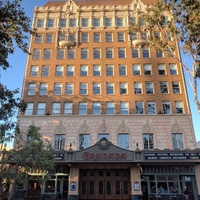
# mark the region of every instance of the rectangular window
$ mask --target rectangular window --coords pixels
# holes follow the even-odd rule
[[[149,48],[142,48],[142,52],[143,58],[150,58]]]
[[[139,49],[137,48],[132,48],[132,58],[139,58]]]
[[[151,64],[144,64],[144,74],[147,75],[152,75],[152,68]]]
[[[114,76],[114,66],[112,65],[106,65],[106,76]]]
[[[170,74],[173,75],[178,75],[177,66],[176,64],[169,64],[170,70]]]
[[[75,49],[68,49],[68,59],[75,59]]]
[[[166,75],[166,71],[165,64],[158,64],[158,71],[159,75]]]
[[[160,87],[162,95],[163,94],[168,94],[168,83],[166,82],[160,82]]]
[[[158,39],[160,40],[161,38],[161,33],[157,31],[154,31],[154,35],[155,39],[159,40]]]
[[[119,75],[122,76],[126,76],[127,74],[127,69],[126,65],[119,65]]]
[[[55,84],[54,85],[54,95],[61,95],[62,93],[62,84],[61,83],[57,83]]]
[[[175,94],[179,94],[180,93],[180,89],[179,82],[172,82],[173,93]]]
[[[33,52],[33,60],[37,60],[40,59],[41,50],[39,49],[34,49]]]
[[[107,95],[114,94],[114,83],[106,83],[106,93]]]
[[[164,103],[163,101],[163,113],[166,114],[171,114],[171,106],[170,102],[165,101]]]
[[[74,33],[69,33],[68,37],[70,41],[74,42],[75,40],[76,42],[76,34]]]
[[[120,102],[120,114],[129,114],[129,103],[127,102]]]
[[[175,149],[184,149],[183,140],[183,138],[182,133],[172,133],[172,137],[173,147]]]
[[[42,36],[44,35],[40,34],[36,34],[35,39],[35,43],[42,43]]]
[[[40,86],[39,95],[47,95],[48,84],[44,83],[41,83]]]
[[[156,51],[156,57],[159,58],[163,58],[164,56],[163,52],[161,51]]]
[[[144,149],[154,149],[154,143],[153,134],[145,133],[143,135],[143,141]]]
[[[44,19],[38,19],[37,22],[37,28],[43,28],[44,26]]]
[[[64,150],[65,146],[65,135],[63,134],[56,134],[54,140],[54,150]]]
[[[42,77],[46,77],[49,76],[49,71],[50,67],[48,66],[42,66]]]
[[[37,115],[45,115],[46,103],[38,103],[37,111]]]
[[[65,28],[67,23],[66,19],[60,19],[60,26],[61,28]]]
[[[136,18],[129,18],[129,25],[131,25],[135,26],[136,24]]]
[[[33,113],[33,111],[34,103],[27,103],[27,106],[24,114],[27,115],[32,115]]]
[[[52,43],[53,41],[53,34],[46,34],[46,43]]]
[[[82,48],[81,51],[81,59],[88,59],[88,54],[89,50],[85,48]]]
[[[150,114],[156,114],[156,106],[155,102],[147,102],[147,113]]]
[[[73,93],[74,88],[74,84],[72,83],[66,83],[65,90],[65,94],[68,95],[72,95]]]
[[[72,27],[76,27],[76,24],[77,20],[75,19],[70,19],[69,22],[69,26]]]
[[[66,40],[67,36],[66,38],[66,34],[62,33],[59,33],[58,36],[59,41],[64,40]]]
[[[87,113],[87,103],[85,102],[80,102],[79,105],[79,115],[86,115]]]
[[[106,57],[107,59],[112,58],[113,58],[113,48],[106,48]]]
[[[116,26],[124,26],[124,23],[123,18],[116,18]]]
[[[82,33],[82,43],[86,43],[89,42],[89,34],[87,33]]]
[[[134,85],[134,93],[137,94],[142,94],[142,83],[140,82],[135,82]]]
[[[106,114],[115,114],[115,106],[114,102],[106,102]]]
[[[112,18],[105,18],[105,26],[112,26]]]
[[[128,94],[128,84],[126,83],[122,83],[121,81],[120,86],[120,94]]]
[[[141,66],[138,64],[133,64],[133,74],[137,76],[137,75],[141,75]]]
[[[98,59],[101,58],[101,53],[100,48],[94,48],[93,51],[93,57],[94,59]]]
[[[38,66],[31,66],[31,71],[30,76],[33,77],[37,77],[38,75]]]
[[[80,76],[88,76],[88,66],[84,65],[80,66]]]
[[[118,32],[117,37],[118,35],[118,42],[125,42],[125,37],[123,32]]]
[[[50,49],[45,49],[44,52],[44,59],[51,59],[52,50]]]
[[[96,42],[101,42],[101,34],[99,33],[94,33],[93,37],[94,35],[93,41]]]
[[[101,83],[93,83],[93,93],[94,95],[98,95],[101,94]]]
[[[147,82],[145,83],[146,87],[146,93],[149,94],[153,94],[154,93],[154,89],[153,82]]]
[[[124,149],[129,149],[129,134],[125,133],[119,133],[118,136],[118,146]]]
[[[93,18],[93,26],[96,27],[100,27],[100,18]]]
[[[88,27],[89,25],[89,19],[87,18],[82,18],[82,27]]]
[[[74,66],[68,65],[67,68],[66,72],[66,76],[74,76],[75,75],[74,70]]]
[[[65,50],[63,49],[58,49],[57,52],[57,59],[64,59],[65,55]]]
[[[79,137],[79,149],[84,149],[89,147],[90,145],[90,134],[80,134]]]
[[[52,106],[52,115],[59,115],[60,114],[60,110],[61,104],[59,103],[53,103]]]
[[[183,103],[180,101],[176,101],[175,104],[176,114],[183,114]]]
[[[49,28],[53,28],[54,26],[54,19],[48,19],[47,22],[47,27]]]
[[[56,74],[54,74],[58,77],[63,76],[63,66],[56,66]]]
[[[144,114],[144,106],[143,102],[135,102],[135,107],[136,105],[135,111],[136,109],[136,114]]]
[[[139,18],[139,25],[141,26],[145,26],[146,24],[146,20],[143,18]]]
[[[121,58],[126,58],[126,55],[125,48],[118,48],[118,57]]]
[[[67,115],[72,115],[72,112],[73,106],[72,102],[66,102],[64,105],[64,114]]]
[[[165,36],[169,41],[173,41],[173,39],[171,33],[167,31],[165,31]]]
[[[101,115],[101,103],[99,102],[93,102],[93,108],[92,108],[94,116],[95,115]]]
[[[88,87],[87,83],[80,83],[80,95],[87,95],[88,93]]]
[[[28,91],[27,95],[35,95],[36,88],[36,84],[32,83],[28,84]]]
[[[101,76],[101,66],[99,65],[94,65],[93,68],[93,76]]]
[[[106,42],[113,42],[113,33],[111,33],[107,32],[106,35]]]

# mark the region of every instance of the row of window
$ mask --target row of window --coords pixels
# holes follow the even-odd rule
[[[142,65],[140,64],[133,64],[132,67],[132,74],[136,76],[144,74],[145,75],[153,75],[153,69],[152,64],[147,63]],[[61,65],[57,65],[55,69],[55,76],[60,77],[60,76],[64,76],[65,73],[67,77],[68,76],[75,76],[75,66],[73,65],[67,65],[66,67],[66,71],[64,74],[65,67]],[[118,72],[119,76],[126,76],[128,75],[127,70],[127,65],[122,64],[118,64]],[[105,69],[106,76],[114,76],[115,74],[115,66],[113,65],[107,65],[106,64]],[[100,65],[93,65],[92,74],[94,76],[101,76],[102,74],[102,66]],[[88,65],[81,65],[79,75],[82,76],[89,76],[89,74],[90,70]],[[159,63],[161,64],[157,64],[157,68],[159,76],[160,75],[167,75],[166,70],[166,66],[167,65]],[[170,75],[178,75],[177,65],[175,64],[170,63],[169,66]],[[30,76],[32,77],[36,77],[38,76],[39,66],[31,66]],[[42,66],[42,68],[41,75],[44,77],[49,76],[50,68],[50,66]]]
[[[96,27],[100,27],[104,26],[108,27],[117,26],[125,26],[136,23],[136,18],[129,18],[129,21],[122,17],[103,17],[105,18],[98,17],[88,18],[90,17],[86,18],[81,18],[81,20],[79,22],[77,19],[73,18],[65,19],[61,19],[58,21],[57,21],[54,19],[49,18],[45,19],[37,19],[36,26],[38,28],[45,28],[43,27],[52,28],[59,27],[63,28],[68,27],[75,27],[80,26],[84,28],[85,27],[92,27],[90,26]],[[140,26],[145,26],[146,21],[142,18],[139,18],[138,21]]]
[[[111,59],[116,58],[116,56],[114,52],[114,48],[109,48],[111,47],[103,49],[99,48],[93,48],[93,59],[98,59],[102,58],[102,53],[104,54],[105,52],[105,58],[107,59]],[[132,48],[132,58],[151,58],[150,51],[150,49],[145,47],[141,48],[141,53],[139,48]],[[89,48],[81,48],[80,51],[80,59],[89,59],[90,57]],[[121,59],[122,58],[127,58],[126,48],[119,47],[117,50],[117,57]],[[76,49],[71,48],[73,49],[67,49],[67,59],[75,59],[76,57]],[[50,60],[52,57],[52,49],[44,49],[43,58],[43,59],[48,60]],[[41,49],[34,49],[33,52],[32,57],[34,60],[38,60],[42,58],[41,55]],[[65,59],[66,55],[65,57],[66,50],[64,49],[58,49],[57,52],[57,59]],[[157,51],[156,53],[156,57],[159,58],[164,58],[164,53],[160,51]],[[174,56],[170,54],[172,58]],[[169,55],[166,55],[166,57],[169,57]]]
[[[92,40],[89,36],[89,32],[84,32],[80,33],[80,40],[78,40],[82,43],[87,43],[92,41],[96,43],[102,42],[102,35],[105,34],[105,42],[114,42],[114,33],[110,32],[101,33],[99,32],[94,32],[92,38]],[[63,33],[59,33],[58,35],[58,39],[59,41],[64,40],[77,41],[78,35],[75,33],[69,33],[67,34]],[[135,32],[131,34],[130,35],[130,40],[140,39],[146,39],[147,37],[147,33],[145,32],[142,33],[142,35],[136,32]],[[125,42],[125,38],[126,34],[123,32],[117,32],[116,34],[117,42]],[[39,44],[43,42],[43,34],[41,33],[37,33],[35,37],[35,43],[37,43]],[[47,36],[46,37],[45,42],[48,43],[53,43],[53,34],[49,33],[45,35]],[[172,39],[170,32],[166,32],[166,36],[169,41],[172,41],[173,37]],[[162,36],[160,32],[154,32],[154,37],[159,38],[161,39],[161,35]]]
[[[133,85],[133,93],[136,94],[144,94],[143,83],[145,90],[146,94],[155,94],[154,82],[144,82],[146,83],[138,82],[134,82]],[[106,85],[106,93],[107,95],[111,95],[116,94],[115,84],[111,82],[107,82]],[[102,84],[100,83],[95,82],[92,86],[93,95],[101,95],[102,93]],[[74,87],[75,89],[74,83],[65,83],[65,95],[74,95]],[[120,82],[119,85],[119,90],[120,94],[129,94],[128,89],[128,83],[124,82]],[[82,95],[88,95],[88,83],[80,83],[79,86],[79,94]],[[160,81],[160,92],[163,94],[169,94],[169,89],[168,82],[166,82],[162,81],[161,83]],[[39,87],[39,95],[47,95],[48,93],[48,84],[46,83],[41,83]],[[63,84],[61,83],[55,83],[54,86],[54,90],[53,88],[54,95],[61,95],[63,94],[62,90]],[[179,94],[181,93],[180,86],[179,82],[177,82],[173,81],[171,84],[173,93],[175,94]],[[28,83],[28,88],[27,95],[35,95],[36,93],[36,84],[34,83],[30,83],[29,85]]]
[[[52,103],[52,113],[46,112],[46,103],[37,103],[37,110],[36,114],[39,115],[51,114],[54,115],[59,115],[63,113],[65,115],[72,115],[73,113],[73,104],[72,102],[68,102],[64,103],[64,109],[62,112],[61,108],[62,104],[58,102],[56,102]],[[136,103],[135,101],[135,114],[146,114],[144,113],[151,114],[155,114],[157,113],[156,106],[156,102],[152,101],[148,101],[146,104],[146,113],[144,107],[144,102],[137,101]],[[163,107],[163,111],[159,110],[158,114],[170,114],[172,113],[171,102],[169,101],[163,101],[162,103]],[[103,106],[101,102],[93,102],[92,105],[92,114],[96,115],[100,115],[103,114],[102,111],[102,106]],[[115,102],[106,102],[105,105],[105,114],[112,114],[110,115],[116,114],[115,108]],[[88,106],[87,102],[80,102],[78,105],[78,114],[81,115],[87,115],[88,113]],[[119,109],[120,110],[118,114],[130,114],[129,111],[129,102],[120,102]],[[175,110],[176,114],[182,114],[183,112],[183,103],[180,101],[176,101],[174,102]],[[28,103],[24,114],[27,115],[33,115],[34,105],[34,103]]]
[[[155,139],[153,133],[144,133],[143,136],[143,148],[146,149],[154,149],[155,147],[154,139]],[[130,139],[130,135],[127,133],[118,133],[117,138],[118,136],[118,146],[125,149],[129,149],[129,144],[131,140]],[[66,135],[64,134],[56,134],[54,137],[54,149],[57,150],[61,150],[65,149],[65,145]],[[183,141],[183,137],[182,133],[172,133],[172,140],[173,148],[176,149],[184,149]],[[79,149],[84,149],[90,147],[91,143],[91,136],[88,132],[87,134],[79,134]],[[110,134],[108,133],[102,133],[98,134],[98,140],[99,140],[104,137],[110,140]]]

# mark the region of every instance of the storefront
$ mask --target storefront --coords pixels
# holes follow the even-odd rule
[[[189,192],[189,200],[200,200],[200,149],[192,150],[161,150],[157,149],[153,150],[139,150],[138,148],[134,151],[125,150],[114,145],[104,137],[101,140],[91,147],[77,151],[73,151],[71,147],[68,151],[54,152],[56,168],[54,173],[45,173],[37,172],[30,173],[27,177],[24,189],[28,198],[39,198],[44,199],[48,198],[55,199],[80,200],[128,200],[132,200],[171,199],[184,199],[184,189],[186,185]]]

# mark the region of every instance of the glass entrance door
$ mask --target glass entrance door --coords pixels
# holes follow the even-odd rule
[[[82,170],[80,174],[80,199],[104,200],[110,200],[115,199],[123,200],[130,199],[130,183],[129,170]]]

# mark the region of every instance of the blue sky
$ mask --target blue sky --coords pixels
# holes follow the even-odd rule
[[[24,72],[26,64],[27,56],[27,55],[22,52],[21,50],[17,49],[16,49],[14,54],[9,56],[9,61],[12,67],[5,72],[0,71],[0,73],[2,73],[1,81],[11,89],[19,88],[21,92],[23,81]],[[191,111],[193,116],[193,123],[195,131],[196,139],[198,141],[200,141],[200,114],[199,114],[196,106],[194,103],[193,97],[193,93],[191,90],[189,85],[187,84],[189,100],[190,102]],[[24,8],[26,12],[27,16],[29,16],[32,20],[33,15],[33,11],[35,6],[42,6],[49,0],[22,0],[22,5]],[[199,82],[199,88],[200,86],[200,80]],[[198,89],[198,90],[200,94],[200,89]],[[187,77],[186,75],[186,79],[187,81]]]

